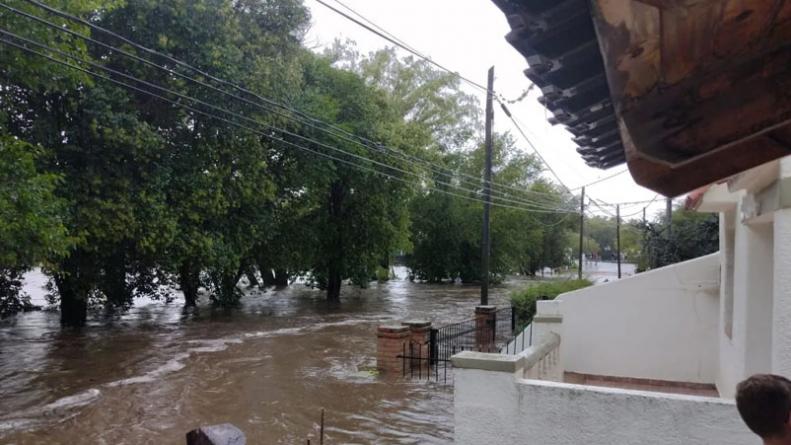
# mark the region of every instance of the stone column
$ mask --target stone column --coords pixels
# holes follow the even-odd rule
[[[475,331],[476,350],[482,352],[494,352],[494,337],[496,330],[496,307],[491,305],[485,306],[477,306],[475,310],[475,315],[476,333]],[[506,322],[510,323],[510,319]]]
[[[549,333],[554,333],[562,337],[562,324],[563,318],[561,308],[561,301],[557,300],[549,300],[545,301],[538,301],[536,304],[536,313],[532,321],[532,345],[534,346],[542,344]]]
[[[377,332],[377,369],[380,373],[388,375],[398,376],[402,374],[404,366],[403,360],[399,357],[405,350],[408,355],[408,343],[410,340],[410,330],[408,326],[391,325],[389,326],[379,326]]]
[[[775,212],[774,219],[774,253],[772,339],[772,372],[791,378],[791,272],[791,221],[791,209],[783,209]]]
[[[424,369],[428,369],[429,365],[427,361],[429,357],[429,340],[431,323],[426,321],[412,320],[403,322],[402,325],[409,328],[409,343],[406,349],[412,356],[417,358],[412,360],[411,366],[414,368],[422,367]]]

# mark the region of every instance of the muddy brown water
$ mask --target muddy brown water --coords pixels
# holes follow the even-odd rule
[[[304,444],[309,437],[316,437],[321,408],[326,410],[326,443],[443,444],[452,442],[452,386],[398,379],[394,381],[369,372],[375,364],[376,325],[408,319],[427,319],[439,324],[471,318],[479,293],[478,287],[416,284],[405,280],[395,280],[363,290],[345,286],[340,304],[326,303],[322,293],[298,284],[281,290],[247,291],[240,308],[229,312],[213,310],[205,305],[186,313],[179,303],[142,302],[125,314],[110,317],[92,313],[88,327],[79,332],[63,332],[58,325],[58,312],[46,311],[25,314],[0,322],[0,444],[184,444],[184,433],[200,425],[230,422],[244,430],[250,444]],[[509,290],[520,285],[514,282],[492,289],[491,302],[504,305]]]

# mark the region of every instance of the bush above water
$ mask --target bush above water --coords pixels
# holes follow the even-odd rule
[[[525,326],[531,322],[536,311],[536,300],[553,300],[560,294],[591,286],[592,282],[586,279],[581,280],[570,280],[546,281],[515,291],[511,296],[512,305],[517,315],[517,328],[521,330]]]

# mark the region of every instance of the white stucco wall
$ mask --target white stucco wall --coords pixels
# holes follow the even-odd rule
[[[719,253],[644,273],[625,279],[564,294],[558,297],[563,319],[560,333],[562,338],[561,356],[566,371],[590,374],[700,383],[713,383],[717,374],[718,362],[719,280]]]
[[[460,445],[485,444],[590,445],[757,445],[761,442],[742,423],[732,402],[720,399],[643,392],[520,379],[510,373],[486,371],[475,369],[454,369],[455,443]]]
[[[735,387],[738,382],[755,373],[771,372],[772,315],[773,297],[773,232],[771,224],[747,225],[740,221],[741,204],[737,204],[736,211],[720,214],[721,232],[721,252],[733,250],[733,265],[722,269],[723,277],[721,291],[721,297],[724,303],[726,293],[731,292],[733,300],[733,312],[729,315],[725,309],[721,308],[718,332],[719,342],[719,370],[715,381],[721,397],[732,398],[735,394]],[[730,323],[732,327],[731,334],[728,337],[725,327]],[[725,278],[728,273],[732,274],[730,279]]]
[[[775,215],[774,228],[774,274],[773,293],[772,370],[776,373],[791,377],[791,208],[778,211]],[[787,168],[791,171],[791,164]]]

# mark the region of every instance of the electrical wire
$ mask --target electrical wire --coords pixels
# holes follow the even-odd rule
[[[348,160],[340,158],[324,153],[287,141],[281,137],[276,137],[259,129],[252,128],[220,116],[215,115],[154,93],[97,73],[84,68],[64,61],[3,38],[0,42],[17,48],[28,53],[37,55],[53,62],[85,73],[97,78],[106,80],[118,85],[159,99],[188,110],[259,134],[277,142],[286,144],[290,146],[364,170],[390,178],[408,184],[415,185],[415,183]],[[544,213],[561,213],[568,210],[559,209],[548,211],[539,210],[496,203],[490,203],[494,206],[509,208],[531,212]],[[484,202],[483,200],[450,192],[423,184],[423,188],[478,202]],[[224,113],[249,120],[257,125],[261,125],[261,123],[248,118],[226,110],[219,110]],[[3,34],[9,35],[13,34],[3,30]],[[51,47],[50,50],[58,51]],[[199,100],[188,98],[195,101]],[[317,141],[309,140],[315,143]]]
[[[460,79],[477,88],[485,92],[488,91],[486,87],[479,83],[469,79],[461,75],[457,72],[453,71],[430,58],[422,54],[418,51],[410,47],[399,42],[400,39],[391,37],[370,26],[321,0],[314,0],[318,3],[359,26],[393,44],[430,63],[440,69],[456,76]],[[355,15],[363,16],[355,11]],[[363,19],[370,23],[374,23],[367,19]],[[373,25],[381,28],[378,25]]]
[[[339,0],[332,0],[338,4],[345,9],[356,16],[361,20],[365,22],[387,36],[398,42],[398,45],[414,54],[419,51],[382,27],[367,18],[346,4]],[[425,59],[428,57],[421,53],[420,58]]]
[[[361,14],[337,0],[333,0],[372,26],[370,26],[354,18],[321,0],[315,0],[315,1],[361,27],[396,45],[418,57],[423,59],[443,70],[449,73],[457,75],[462,80],[485,92],[489,90],[481,84],[466,78],[425,56],[404,42]],[[518,131],[528,143],[557,181],[570,193],[581,188],[570,189],[561,179],[548,163],[522,129],[519,123],[512,115],[508,109],[506,103],[514,103],[524,98],[534,85],[533,83],[519,98],[512,101],[507,100],[500,94],[493,90],[495,98]],[[596,184],[610,178],[610,177],[592,182],[590,185]],[[618,176],[628,170],[623,171],[611,176],[612,177]]]
[[[521,127],[506,105],[504,103],[500,102],[501,107],[506,115],[511,121],[514,126],[535,153],[558,182],[568,193],[573,194],[571,189],[561,180],[559,176],[542,155]]]
[[[240,115],[208,103],[154,84],[101,65],[91,61],[87,61],[62,51],[17,35],[0,28],[0,33],[11,36],[16,39],[29,43],[56,53],[76,61],[89,64],[95,68],[138,82],[166,93],[171,94],[223,113],[230,114],[248,121],[255,123],[257,125],[262,125],[272,130],[313,143],[328,149],[393,170],[408,175],[414,176],[421,180],[425,179],[422,176],[414,172],[409,171],[340,149],[283,129],[259,122],[246,116]],[[448,183],[440,181],[435,181],[437,183],[471,193],[481,195],[482,192],[468,189]],[[524,205],[527,209],[530,204],[526,204],[519,201],[496,197],[492,197],[504,201]],[[545,207],[536,206],[528,208],[539,210],[556,210]]]
[[[456,179],[461,176],[471,179],[476,186],[484,180],[461,172],[455,172],[436,163],[403,152],[354,134],[334,125],[308,115],[298,110],[253,92],[232,82],[211,75],[200,69],[167,55],[134,42],[118,34],[75,16],[41,3],[36,0],[25,0],[29,3],[61,17],[74,21],[111,36],[145,52],[159,56],[173,63],[187,68],[203,76],[225,85],[231,86],[237,90],[253,96],[271,106],[277,107],[296,114],[299,118],[264,107],[268,111],[275,112],[284,117],[301,122],[307,125],[364,147],[369,150],[380,152],[384,150],[395,154],[402,159],[406,157],[422,164],[428,164],[435,173],[444,175],[450,179]],[[178,72],[145,59],[118,48],[50,22],[42,18],[0,3],[0,6],[26,18],[37,21],[58,31],[64,32],[112,51],[118,53],[185,79],[212,90],[257,107],[262,108],[262,104],[254,102]],[[495,193],[508,196],[501,188],[507,188],[519,193],[539,196],[543,195],[553,197],[552,194],[528,190],[511,186],[498,184],[492,181],[491,188]],[[336,134],[325,128],[316,125],[316,122],[325,125],[343,134]],[[374,147],[364,144],[360,140],[373,144]]]
[[[628,168],[621,171],[617,172],[613,174],[596,180],[587,184],[581,185],[570,190],[574,191],[579,190],[583,188],[583,187],[588,188],[592,186],[606,181],[621,175],[629,171]]]
[[[419,57],[447,72],[457,75],[461,79],[485,92],[489,92],[487,88],[480,84],[464,77],[453,71],[441,65],[408,46],[400,44],[398,38],[392,38],[339,10],[328,4],[322,0],[315,0],[315,1],[345,18],[386,40]],[[507,108],[506,104],[507,100],[500,94],[493,90],[492,92],[496,97],[497,102],[500,104],[506,114],[547,168],[561,185],[571,194],[571,190],[563,182],[552,168],[546,161],[530,140]],[[374,23],[355,11],[353,13],[359,17],[361,17],[369,23]],[[530,88],[528,88],[525,93],[529,92]],[[373,25],[381,29],[379,25]]]

